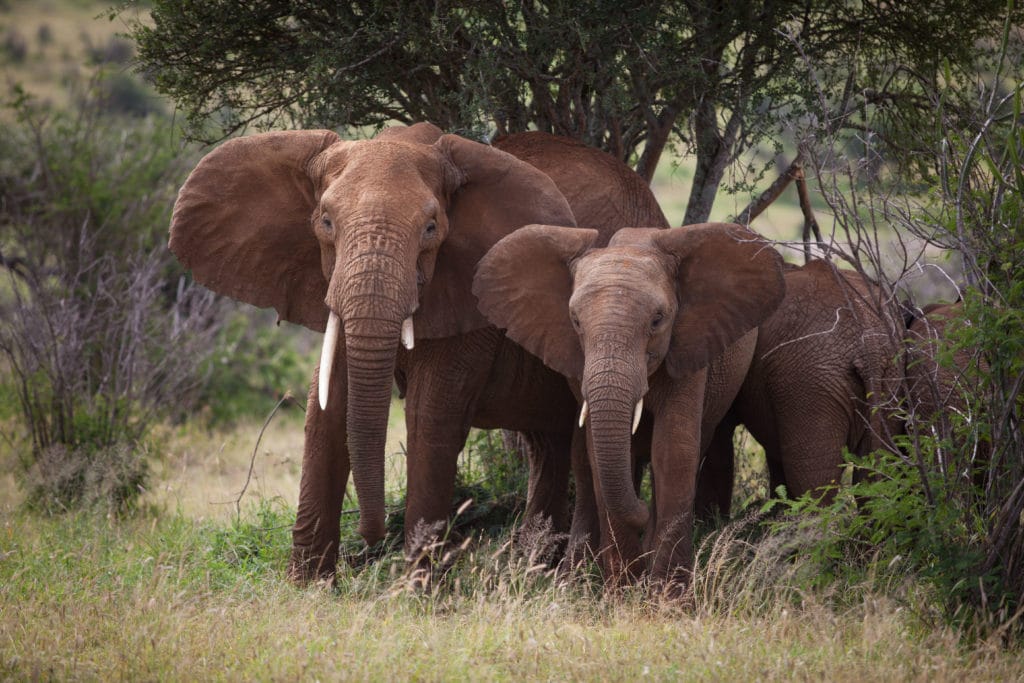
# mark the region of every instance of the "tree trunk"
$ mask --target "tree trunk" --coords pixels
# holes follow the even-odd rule
[[[697,152],[697,166],[684,220],[684,224],[705,223],[709,218],[718,189],[730,160],[741,120],[739,113],[733,113],[724,132],[720,132],[717,125],[717,111],[712,103],[706,102],[699,107],[696,124]]]

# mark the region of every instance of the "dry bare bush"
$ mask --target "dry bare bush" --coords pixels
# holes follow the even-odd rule
[[[93,100],[85,99],[75,111],[52,111],[17,93],[9,108],[18,121],[2,146],[0,214],[0,261],[5,268],[0,289],[0,349],[9,369],[2,381],[10,387],[29,446],[21,455],[30,504],[54,510],[101,499],[119,506],[134,500],[145,477],[143,437],[154,419],[170,411],[186,409],[198,386],[197,371],[217,329],[216,303],[212,295],[191,285],[173,266],[163,244],[169,210],[178,183],[187,166],[169,140],[169,127],[154,120],[135,122],[103,116]]]

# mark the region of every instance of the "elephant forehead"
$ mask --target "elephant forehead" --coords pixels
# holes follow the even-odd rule
[[[607,248],[589,253],[579,260],[574,275],[574,298],[580,298],[606,295],[627,297],[631,300],[637,301],[661,295],[669,287],[669,278],[661,258],[651,251],[628,248]]]
[[[609,242],[608,247],[613,248],[629,248],[631,247],[641,249],[648,248],[652,243],[652,236],[657,233],[660,229],[652,228],[622,228],[615,232]]]
[[[331,175],[349,185],[373,184],[379,189],[391,188],[397,190],[417,180],[424,182],[433,190],[439,190],[443,179],[442,157],[433,145],[372,139],[352,143],[347,150],[328,150],[328,156],[325,161]]]
[[[602,281],[650,283],[651,278],[664,277],[666,273],[660,258],[652,250],[631,248],[608,248],[590,251],[578,261],[575,278],[576,287],[593,284],[598,284]]]

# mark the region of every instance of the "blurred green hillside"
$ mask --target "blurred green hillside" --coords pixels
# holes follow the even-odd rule
[[[42,102],[63,106],[80,93],[84,85],[103,71],[107,106],[113,111],[139,115],[166,110],[166,103],[152,92],[132,70],[130,63],[134,55],[133,43],[117,34],[124,29],[123,19],[110,20],[106,12],[111,3],[80,0],[8,0],[0,3],[0,66],[5,92],[16,84]]]

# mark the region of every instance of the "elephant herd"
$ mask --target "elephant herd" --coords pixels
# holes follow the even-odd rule
[[[894,408],[907,392],[905,352],[906,322],[871,280],[823,261],[792,267],[762,238],[741,226],[715,223],[670,228],[645,181],[609,155],[571,140],[537,132],[509,135],[484,145],[423,124],[386,129],[371,140],[345,141],[327,130],[271,132],[230,140],[203,157],[178,193],[170,228],[170,248],[197,280],[216,292],[276,311],[281,318],[325,333],[322,355],[310,386],[301,481],[289,574],[297,582],[334,576],[338,557],[341,505],[351,472],[359,504],[359,535],[372,546],[385,535],[385,441],[393,381],[405,399],[407,450],[406,546],[423,537],[416,527],[444,526],[454,493],[457,459],[471,427],[511,429],[522,433],[530,469],[526,515],[548,517],[556,529],[569,530],[569,558],[593,551],[610,582],[647,575],[658,585],[681,589],[692,571],[692,518],[714,511],[729,512],[733,471],[732,430],[742,423],[765,448],[772,486],[784,484],[792,496],[823,487],[838,478],[844,448],[862,455],[889,443],[902,428]],[[650,463],[652,500],[638,496],[638,471]],[[575,481],[575,506],[569,511],[569,474]]]

